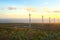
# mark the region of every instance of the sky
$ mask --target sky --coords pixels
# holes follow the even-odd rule
[[[38,19],[42,17],[40,16],[44,16],[44,18],[50,18],[48,17],[55,18],[60,18],[60,0],[0,0],[0,19],[5,19],[5,18],[9,19],[7,18],[11,19],[9,18],[14,19],[26,18],[30,17],[28,16],[30,12],[32,19],[36,19],[34,18]]]

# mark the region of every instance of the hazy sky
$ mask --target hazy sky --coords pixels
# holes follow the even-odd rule
[[[52,18],[60,18],[60,0],[0,0],[0,19],[3,18],[3,19],[6,18],[19,18],[17,19],[22,18],[28,18],[29,11],[31,14],[33,19],[34,18],[41,18],[42,14],[45,18],[51,17]],[[29,9],[31,11],[26,10]]]

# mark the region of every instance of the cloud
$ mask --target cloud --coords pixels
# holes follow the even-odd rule
[[[60,9],[56,8],[53,8],[43,7],[40,9],[44,12],[51,13],[60,13]]]
[[[4,8],[0,8],[0,10],[16,10],[18,8],[14,7],[2,7]]]
[[[52,11],[55,13],[60,13],[60,11]]]
[[[25,10],[32,12],[36,12],[38,10],[36,8],[32,7],[26,7]]]
[[[24,7],[18,7],[8,6],[10,7],[5,7],[0,9],[1,10],[20,10],[25,11],[36,12],[38,10],[36,8],[32,7],[26,7],[28,6]]]
[[[46,7],[43,7],[39,10],[42,10],[42,12],[48,12],[48,13],[52,11],[50,9]]]
[[[2,14],[1,13],[0,18],[28,18],[28,14]]]
[[[8,10],[16,10],[16,7],[7,7]]]
[[[48,11],[46,12],[53,13],[60,13],[60,11],[56,10],[58,11],[54,10],[52,11]]]

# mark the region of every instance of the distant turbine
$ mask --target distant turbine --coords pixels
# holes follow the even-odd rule
[[[42,18],[42,24],[44,20],[43,19],[43,15]]]
[[[54,24],[55,22],[55,17],[54,19]]]
[[[29,27],[31,27],[31,14],[29,12]]]
[[[49,16],[49,23],[51,23],[51,18]]]
[[[35,12],[37,10],[34,8],[29,7],[25,9],[29,12],[29,26],[30,28],[31,26],[31,13],[30,12]]]
[[[58,23],[60,23],[59,21],[59,17],[58,19]]]

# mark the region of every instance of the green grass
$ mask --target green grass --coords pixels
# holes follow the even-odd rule
[[[0,40],[60,40],[60,24],[44,24],[43,25],[38,23],[38,24],[32,24],[32,27],[31,28],[17,27],[17,28],[3,28],[7,26],[7,27],[10,27],[10,25],[13,27],[13,26],[25,26],[25,24],[21,24],[21,23],[19,23],[17,24],[16,22],[15,24],[0,24],[1,27],[2,27],[2,29],[0,29]],[[26,26],[28,26],[28,24],[26,24]],[[35,26],[35,25],[37,25]],[[20,25],[19,25],[20,24]],[[2,26],[3,25],[3,26]],[[8,25],[8,26],[7,25]]]

